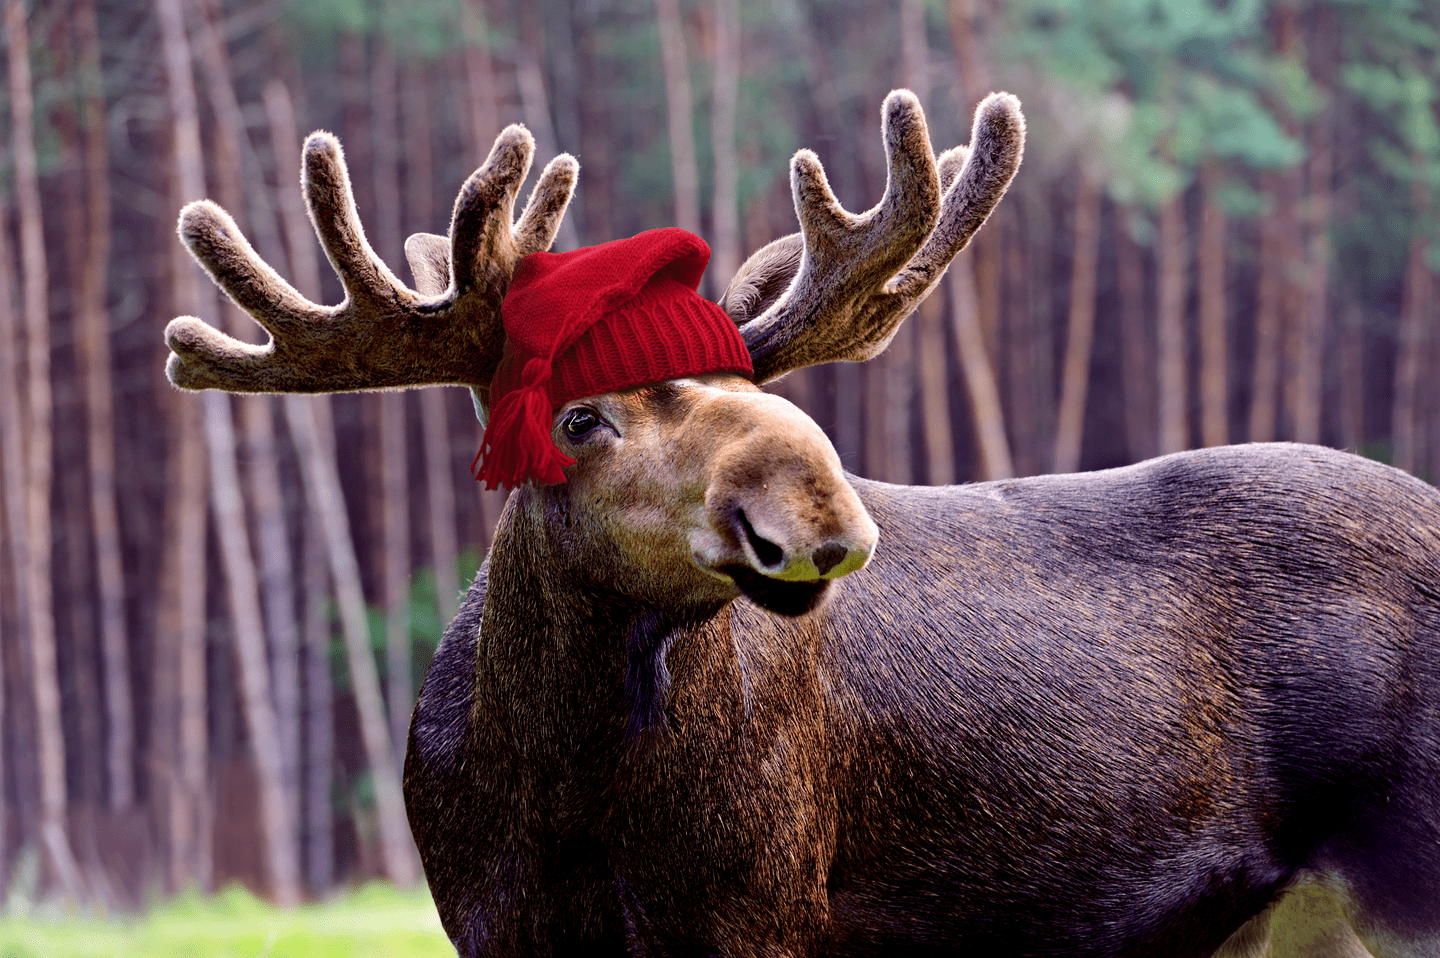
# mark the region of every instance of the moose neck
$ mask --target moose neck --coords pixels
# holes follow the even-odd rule
[[[609,588],[603,562],[576,562],[565,547],[565,496],[524,488],[514,495],[501,520],[492,550],[479,647],[479,682],[497,697],[511,725],[509,736],[528,756],[549,754],[562,763],[582,752],[592,758],[613,750],[617,757],[657,745],[668,734],[665,704],[673,682],[666,657],[677,642],[708,642],[729,631],[705,626],[728,615],[726,604],[714,603],[679,610],[660,607]]]

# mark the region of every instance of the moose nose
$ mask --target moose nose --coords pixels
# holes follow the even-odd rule
[[[841,563],[846,557],[849,549],[835,542],[830,542],[815,550],[812,557],[813,562],[820,576],[824,577],[829,571]]]
[[[837,577],[864,566],[874,542],[860,541],[864,536],[856,536],[857,541],[847,544],[832,537],[816,548],[806,544],[803,536],[765,529],[756,530],[761,518],[752,519],[743,507],[734,511],[733,523],[756,571],[770,577],[789,580],[809,580]],[[781,543],[792,539],[789,548]]]
[[[714,539],[697,553],[704,567],[744,571],[772,582],[816,583],[845,576],[866,566],[876,546],[879,531],[846,476],[826,435],[808,416],[778,396],[740,392],[714,395],[706,411],[714,420],[705,445],[714,468],[706,478],[705,509]]]

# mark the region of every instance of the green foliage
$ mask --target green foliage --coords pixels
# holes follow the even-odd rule
[[[433,60],[460,46],[464,39],[464,9],[462,0],[372,0],[376,7],[375,22],[379,32],[391,42],[399,56]]]
[[[208,898],[193,894],[182,896],[136,919],[88,919],[71,915],[42,917],[0,917],[0,958],[285,958],[441,958],[455,953],[443,931],[429,895],[424,889],[404,893],[386,885],[371,885],[354,891],[337,900],[286,911],[277,910],[237,887]]]
[[[417,685],[422,680],[448,623],[439,619],[434,572],[426,567],[412,574],[410,586],[409,616],[414,673]],[[332,604],[330,615],[332,626],[330,653],[333,684],[338,691],[351,689],[347,652],[342,638],[338,633],[338,612]],[[382,606],[366,604],[366,619],[370,647],[375,657],[380,674],[384,675],[386,648],[386,613]],[[457,580],[461,583],[461,599],[477,573],[482,559],[476,549],[468,548],[456,557]]]
[[[435,59],[459,47],[465,40],[465,12],[462,0],[292,0],[285,8],[285,17],[304,39],[298,46],[308,52],[315,44],[329,49],[338,35],[344,33],[373,34],[389,41],[400,58]]]
[[[319,35],[331,35],[344,32],[362,33],[371,29],[374,22],[371,0],[291,0],[285,10],[285,15],[293,25],[309,33]]]
[[[1303,159],[1303,147],[1285,132],[1270,103],[1298,113],[1311,104],[1307,75],[1269,53],[1263,36],[1264,4],[1258,0],[1090,0],[1027,0],[1012,7],[1007,54],[1027,64],[1048,119],[1063,130],[1090,174],[1103,180],[1112,196],[1124,203],[1156,204],[1186,187],[1200,166],[1210,162],[1240,163],[1255,169],[1286,167]],[[1084,107],[1118,99],[1120,105],[1108,108]],[[1254,204],[1236,203],[1239,212]]]

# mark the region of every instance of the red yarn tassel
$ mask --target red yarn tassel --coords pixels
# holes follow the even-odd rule
[[[528,480],[540,485],[565,482],[563,467],[574,464],[574,460],[560,452],[551,439],[552,414],[548,392],[550,365],[548,360],[533,359],[526,363],[521,387],[505,395],[493,411],[472,471],[479,462],[476,480],[486,482],[486,489],[495,489],[497,485],[510,489]]]

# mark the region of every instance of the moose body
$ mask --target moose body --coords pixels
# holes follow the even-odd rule
[[[500,320],[525,257],[549,249],[577,179],[573,157],[550,161],[518,222],[511,213],[534,150],[528,132],[510,126],[459,193],[448,236],[417,234],[405,246],[418,287],[410,290],[372,253],[359,224],[338,142],[321,132],[306,140],[301,175],[315,229],[347,292],[338,307],[307,301],[257,257],[223,209],[203,200],[182,211],[180,235],[214,279],[271,334],[266,346],[244,344],[189,316],[167,326],[170,380],[182,388],[261,392],[327,392],[440,384],[468,385],[481,420],[527,424],[481,449],[509,449],[555,470],[512,494],[487,560],[426,679],[412,725],[403,786],[412,829],[446,929],[462,955],[755,955],[980,954],[1261,958],[1290,915],[1302,914],[1304,954],[1440,957],[1440,496],[1405,473],[1327,449],[1279,444],[1204,450],[1101,473],[932,489],[893,487],[845,475],[830,441],[805,413],[759,387],[802,366],[875,357],[998,203],[1021,160],[1025,127],[1015,98],[992,93],[977,111],[970,145],[934,155],[918,101],[896,90],[881,112],[890,173],[882,202],[862,215],[843,211],[808,150],[791,160],[799,232],[758,250],[731,282],[711,330],[749,360],[559,396],[543,391],[557,359]],[[576,339],[622,367],[644,347],[601,346]],[[670,294],[697,297],[695,269]],[[517,388],[504,362],[526,356]],[[687,335],[680,319],[655,335]],[[624,298],[604,301],[622,321]]]
[[[779,618],[744,600],[678,617],[604,592],[556,553],[548,514],[563,507],[564,485],[514,496],[492,554],[438,652],[416,709],[405,773],[411,820],[445,924],[461,953],[1207,955],[1306,874],[1331,885],[1381,933],[1415,941],[1440,930],[1440,647],[1440,494],[1404,473],[1328,448],[1260,444],[1181,454],[1106,472],[926,490],[850,479],[880,530],[880,545],[868,567],[836,582],[827,601],[803,618]],[[630,717],[659,682],[631,675],[637,643],[671,676],[658,729],[636,737]]]

